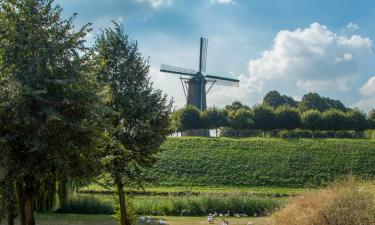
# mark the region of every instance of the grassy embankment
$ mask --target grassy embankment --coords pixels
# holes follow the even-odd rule
[[[272,139],[257,138],[241,139],[217,138],[171,138],[162,146],[163,150],[160,155],[160,159],[154,168],[147,172],[158,180],[158,186],[165,187],[187,187],[191,186],[214,187],[287,187],[295,188],[324,186],[343,176],[350,174],[370,178],[375,176],[375,140],[357,139]]]

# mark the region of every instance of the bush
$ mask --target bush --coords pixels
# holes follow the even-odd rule
[[[195,196],[173,197],[159,197],[137,198],[133,200],[134,212],[139,215],[177,216],[204,216],[215,212],[224,214],[228,212],[232,215],[236,213],[240,214],[255,215],[261,216],[273,212],[281,205],[281,201],[275,198],[259,197],[255,196],[234,194],[235,195],[211,195]]]
[[[70,198],[60,205],[60,206],[56,211],[56,213],[65,213],[70,214],[68,213],[77,214],[113,214],[114,212],[113,202],[111,201],[106,201],[94,196],[77,196]]]
[[[358,185],[353,179],[346,180],[348,181],[338,183],[330,187],[315,193],[300,197],[290,204],[285,208],[273,216],[274,225],[340,225],[375,225],[375,196],[373,192],[368,189],[369,184],[362,184]]]

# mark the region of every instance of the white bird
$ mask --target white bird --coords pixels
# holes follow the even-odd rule
[[[159,223],[161,225],[167,225],[167,222],[161,219],[160,218]]]
[[[254,223],[250,221],[250,222],[247,223],[247,225],[254,225]]]
[[[209,215],[207,219],[208,223],[212,224],[213,222],[214,224],[214,218],[213,217]]]
[[[237,218],[241,217],[240,216],[240,214],[235,214],[234,216]]]

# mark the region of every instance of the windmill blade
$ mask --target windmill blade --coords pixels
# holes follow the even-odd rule
[[[207,76],[204,76],[208,82],[215,82],[215,84],[227,86],[238,86],[239,84],[239,80],[230,78],[223,77],[210,75],[205,75]]]
[[[201,37],[200,50],[200,54],[199,71],[202,73],[206,72],[207,53],[208,41],[208,40],[209,39]]]
[[[195,76],[197,72],[195,70],[189,69],[178,67],[162,64],[160,70],[160,72],[162,72],[176,74],[190,76]]]

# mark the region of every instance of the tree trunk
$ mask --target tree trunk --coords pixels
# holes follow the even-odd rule
[[[125,195],[124,190],[124,186],[122,182],[123,181],[117,180],[117,188],[119,200],[120,208],[120,224],[123,225],[131,225],[127,214],[126,203]]]
[[[7,224],[10,225],[14,225],[14,221],[15,217],[13,210],[14,209],[8,209],[7,212]]]
[[[19,204],[20,220],[20,225],[35,225],[33,197],[34,195],[33,181],[24,181],[20,182],[17,182],[17,192]]]

